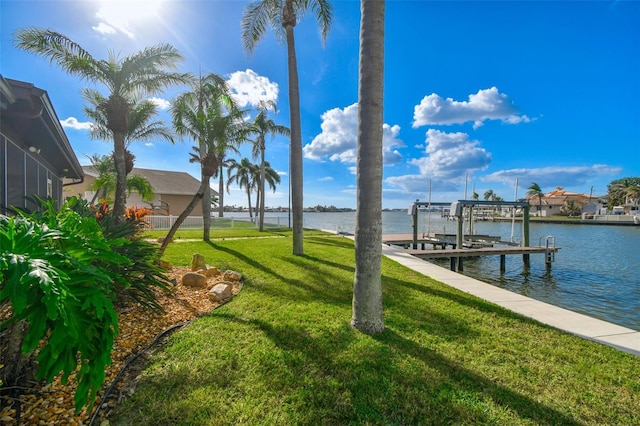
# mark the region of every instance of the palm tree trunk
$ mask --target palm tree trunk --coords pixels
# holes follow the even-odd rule
[[[299,92],[299,86],[294,36],[295,15],[293,5],[293,0],[286,0],[284,13],[285,29],[287,46],[288,68],[288,81],[290,112],[290,167],[291,173],[290,180],[292,203],[293,233],[293,255],[304,255],[303,240],[303,166],[300,109]]]
[[[248,205],[249,215],[252,222],[253,220],[252,208],[251,199],[251,194],[250,187],[248,184],[246,189],[248,201]]]
[[[260,215],[259,210],[260,200],[262,199],[259,187],[258,186],[256,193],[256,201],[254,209],[255,216],[256,220],[259,220]]]
[[[161,258],[168,245],[179,228],[180,226],[193,210],[197,204],[201,201],[204,195],[206,187],[208,184],[209,177],[208,177],[202,181],[200,186],[198,190],[191,201],[184,210],[178,217],[170,229],[168,234],[164,239],[159,250],[159,254],[158,258]]]
[[[264,229],[263,222],[264,224],[265,198],[265,150],[264,143],[262,143],[261,148],[260,178],[259,187],[258,191],[260,195],[259,218],[259,231],[263,233]]]
[[[203,232],[203,240],[206,242],[210,242],[211,211],[211,198],[210,177],[205,175],[201,170],[201,181],[206,183],[205,192],[204,190],[202,201]],[[200,152],[205,152],[206,146],[201,140],[200,145]]]
[[[221,164],[219,172],[219,183],[218,194],[219,192],[218,199],[219,203],[218,208],[218,216],[222,218],[224,215],[224,185],[223,174],[224,168]]]
[[[351,325],[364,333],[373,334],[384,331],[382,303],[381,268],[382,242],[382,151],[383,97],[384,33],[384,20],[385,2],[380,0],[361,0],[360,58],[359,71],[359,100],[357,174],[357,206],[355,236],[355,246],[356,266],[354,282],[353,309]]]
[[[122,222],[124,218],[126,203],[126,172],[125,153],[124,132],[114,132],[114,153],[113,153],[116,172],[116,184],[113,211],[114,220],[118,223]]]

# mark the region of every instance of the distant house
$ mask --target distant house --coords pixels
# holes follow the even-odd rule
[[[588,194],[583,194],[566,191],[561,187],[557,187],[556,189],[543,195],[541,200],[536,196],[527,196],[526,198],[532,207],[531,214],[541,216],[567,215],[568,206],[573,205],[581,213],[585,207],[595,210],[594,202],[599,197],[593,197]]]
[[[55,199],[59,206],[63,199],[63,186],[78,184],[83,181],[84,173],[62,127],[46,91],[26,82],[5,78],[0,75],[0,212],[4,213],[15,207],[32,210],[35,206],[27,201],[25,197],[36,196]]]
[[[154,199],[150,202],[143,201],[137,193],[133,192],[127,196],[127,207],[133,206],[151,208],[156,215],[180,215],[193,198],[200,186],[200,181],[186,172],[182,172],[137,168],[133,168],[130,175],[139,175],[147,179],[153,188],[154,192]],[[99,175],[93,166],[82,166],[85,176],[84,184],[74,187],[77,195],[90,201],[96,192],[88,190]],[[202,215],[202,205],[200,202],[193,211],[191,215]],[[212,189],[212,195],[216,196],[218,193]]]

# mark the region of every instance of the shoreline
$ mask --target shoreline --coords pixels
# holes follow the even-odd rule
[[[581,219],[554,219],[536,218],[530,217],[529,223],[558,224],[581,225],[596,225],[628,226],[634,226],[640,228],[640,224],[630,221],[602,221],[590,219],[585,220]],[[494,218],[485,220],[489,222],[493,221],[498,222],[511,222],[512,218]],[[523,222],[522,218],[516,218],[515,222],[521,223]]]

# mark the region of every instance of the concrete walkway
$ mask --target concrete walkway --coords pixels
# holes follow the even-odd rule
[[[575,335],[610,346],[640,357],[640,332],[545,303],[491,285],[417,258],[394,247],[383,245],[383,255],[426,276],[431,277],[452,287],[498,305],[525,316]]]

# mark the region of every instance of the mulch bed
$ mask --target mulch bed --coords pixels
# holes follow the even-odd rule
[[[112,363],[107,367],[105,384],[98,393],[92,412],[82,411],[76,415],[73,398],[76,384],[72,376],[65,386],[57,378],[49,385],[36,384],[32,389],[26,390],[17,401],[4,396],[1,401],[0,425],[49,425],[53,424],[76,425],[89,425],[107,390],[126,364],[135,359],[118,379],[108,398],[103,403],[93,423],[99,425],[118,402],[131,391],[136,377],[144,366],[144,356],[138,357],[159,336],[173,327],[184,324],[215,309],[220,303],[210,301],[207,296],[208,289],[196,289],[177,285],[173,295],[158,291],[157,296],[159,302],[166,311],[154,313],[139,305],[130,305],[119,310],[119,334],[112,352]],[[180,283],[183,275],[192,269],[173,267],[166,275]],[[233,296],[240,291],[241,283],[237,282],[232,289]],[[210,284],[216,279],[209,278]]]

